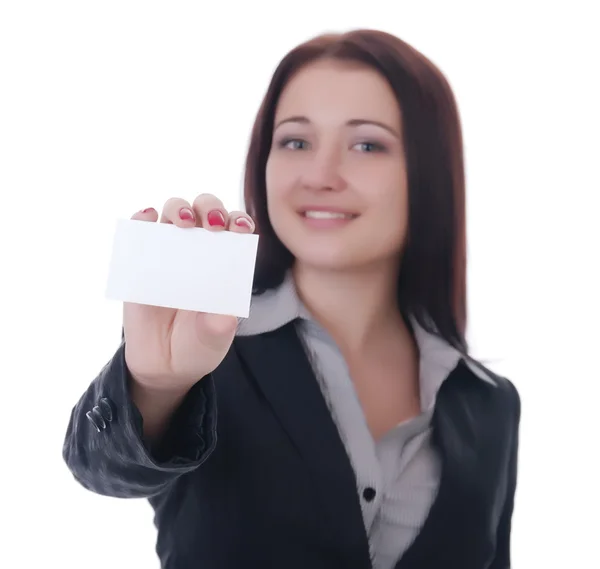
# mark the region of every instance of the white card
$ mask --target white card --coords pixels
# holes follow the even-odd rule
[[[212,232],[201,228],[181,228],[171,224],[149,222],[134,220],[119,220],[117,224],[106,292],[106,297],[113,300],[188,310],[231,315],[248,318],[249,312],[259,235],[234,233],[227,231]]]

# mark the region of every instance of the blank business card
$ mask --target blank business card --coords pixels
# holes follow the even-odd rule
[[[200,228],[181,228],[171,224],[149,222],[134,220],[118,220],[116,229],[105,297],[113,300],[187,310],[230,315],[247,318],[249,313],[259,235],[234,233],[226,231],[213,232]]]

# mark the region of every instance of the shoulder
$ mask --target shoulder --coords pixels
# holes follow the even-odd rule
[[[516,428],[517,428],[520,422],[521,412],[521,400],[519,392],[514,383],[509,379],[505,377],[496,375],[498,389],[501,393],[506,410]]]
[[[517,422],[519,421],[521,412],[521,399],[520,394],[516,386],[512,380],[495,372],[480,362],[473,359],[469,359],[469,367],[476,367],[483,373],[492,380],[491,383],[493,388],[489,391],[495,399],[510,413]]]

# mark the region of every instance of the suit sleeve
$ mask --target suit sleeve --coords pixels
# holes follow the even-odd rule
[[[521,404],[519,395],[516,389],[512,383],[508,383],[512,394],[513,401],[511,406],[514,410],[514,415],[512,431],[513,440],[511,447],[508,468],[507,493],[505,503],[498,527],[496,549],[496,554],[492,563],[488,569],[511,569],[511,538],[512,520],[514,509],[515,495],[517,484],[519,437],[519,433],[521,409]]]
[[[143,421],[129,394],[130,375],[125,362],[125,346],[123,342],[114,356],[87,389],[71,412],[63,447],[63,457],[74,478],[86,489],[102,495],[123,498],[146,498],[161,493],[180,476],[193,471],[207,459],[216,445],[216,398],[213,378],[209,375],[197,382],[175,414],[160,449],[151,451],[143,439]]]

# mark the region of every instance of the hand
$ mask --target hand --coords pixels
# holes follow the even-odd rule
[[[128,368],[134,380],[143,386],[158,391],[187,391],[200,379],[210,373],[221,363],[231,346],[237,326],[237,317],[129,303],[124,303],[123,321],[125,342],[125,357]],[[182,228],[202,227],[212,231],[231,231],[241,233],[253,233],[255,223],[246,213],[237,211],[227,212],[220,200],[211,194],[201,194],[190,204],[181,198],[171,198],[165,203],[160,219],[160,223],[171,223]],[[158,211],[150,208],[135,214],[132,219],[150,222],[158,222]]]

